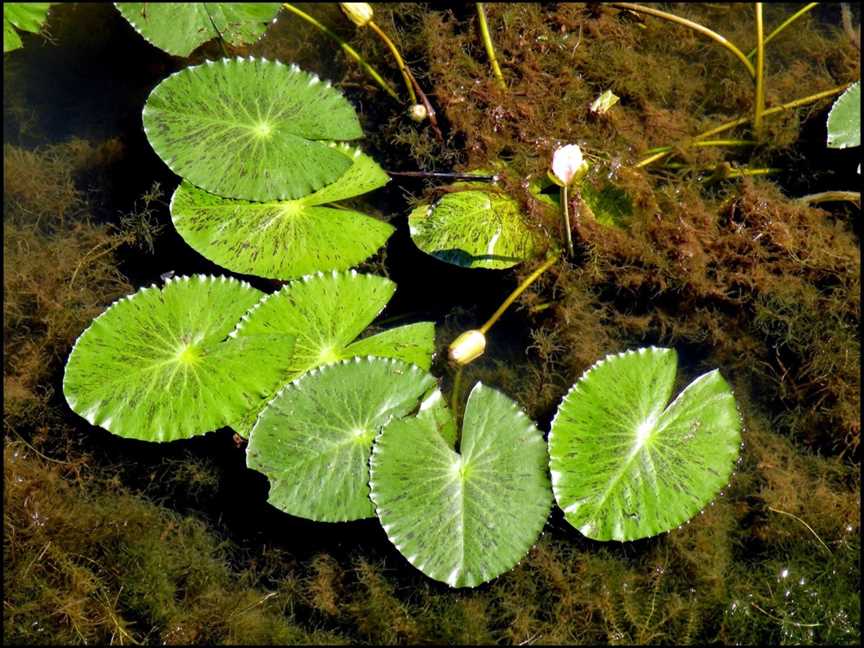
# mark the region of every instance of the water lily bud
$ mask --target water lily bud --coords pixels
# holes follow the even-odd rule
[[[456,338],[449,347],[449,358],[454,362],[462,366],[466,365],[484,353],[486,344],[486,339],[484,334],[479,330],[468,330]]]
[[[619,97],[610,90],[606,90],[594,100],[590,107],[591,112],[599,115],[603,115],[607,113],[611,107],[615,105],[619,101]]]
[[[362,27],[372,20],[373,16],[373,10],[370,4],[366,3],[339,3],[342,10],[349,19],[358,27]]]
[[[409,112],[410,118],[416,122],[422,122],[427,118],[428,114],[426,107],[422,104],[415,104],[410,107]]]
[[[552,173],[557,180],[564,186],[569,186],[575,181],[581,178],[588,171],[588,163],[583,157],[580,147],[574,143],[555,149],[552,162]]]

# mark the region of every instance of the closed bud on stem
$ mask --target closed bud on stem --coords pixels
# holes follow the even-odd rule
[[[409,115],[412,120],[416,122],[421,122],[425,120],[428,116],[428,112],[426,108],[423,104],[418,103],[411,106],[409,110]]]
[[[485,352],[486,340],[484,333],[477,329],[466,331],[457,337],[449,346],[449,356],[450,360],[461,366],[467,365]]]
[[[570,144],[559,148],[554,151],[552,161],[550,178],[561,186],[569,186],[584,176],[588,169],[588,163],[583,157],[582,152],[579,146],[575,144]]]
[[[362,27],[368,24],[373,19],[373,10],[370,4],[366,3],[339,3],[342,10],[349,19],[358,27]]]

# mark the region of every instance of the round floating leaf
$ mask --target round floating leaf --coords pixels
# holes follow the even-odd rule
[[[171,201],[171,213],[175,227],[188,244],[208,259],[234,272],[280,279],[291,279],[318,271],[346,269],[363,261],[383,245],[395,229],[387,223],[351,210],[320,206],[328,201],[343,200],[383,186],[390,179],[373,160],[359,151],[344,146],[339,148],[353,163],[351,168],[337,180],[316,192],[295,200],[256,202],[220,197],[206,192],[185,181],[178,187]]]
[[[473,268],[504,269],[508,268],[537,255],[539,246],[537,236],[526,226],[519,203],[505,194],[492,191],[476,190],[464,190],[446,194],[434,205],[421,205],[414,209],[409,216],[410,234],[416,245],[425,252],[445,262],[464,267]]]
[[[568,521],[585,535],[596,540],[633,540],[666,532],[695,516],[728,482],[738,455],[742,423],[731,391],[717,369],[694,379],[667,408],[676,376],[676,351],[651,347],[608,356],[594,365],[577,382],[563,400],[552,423],[549,439],[550,464],[554,494]]]
[[[263,293],[238,280],[199,275],[168,280],[163,289],[153,286],[118,301],[93,321],[77,340],[67,362],[63,384],[65,397],[71,408],[90,422],[123,437],[152,441],[168,441],[191,437],[223,426],[255,404],[281,382],[285,358],[292,353],[293,337],[269,335],[238,339],[225,339],[244,312],[258,301]]]
[[[22,41],[15,29],[33,33],[39,33],[46,19],[48,11],[52,3],[23,3],[3,2],[3,38],[4,54],[15,49],[22,47]]]
[[[288,375],[283,385],[315,367],[360,355],[370,355],[393,358],[416,364],[425,370],[429,368],[434,347],[434,323],[424,322],[395,328],[351,344],[385,307],[395,291],[396,285],[385,277],[349,272],[311,275],[289,283],[279,291],[267,296],[245,315],[232,335],[240,337],[262,335],[285,335],[296,339],[293,355],[286,364]],[[232,427],[242,435],[247,436],[261,407],[255,407],[233,422]]]
[[[232,46],[252,43],[259,39],[279,11],[280,3],[163,3],[159,2],[139,3],[114,3],[123,16],[148,42],[173,55],[185,57],[202,44],[219,36]]]
[[[417,408],[419,401],[436,383],[434,378],[419,368],[392,359],[356,358],[309,372],[282,390],[261,413],[252,432],[247,449],[247,466],[267,475],[270,485],[269,502],[284,512],[317,521],[347,521],[375,516],[369,495],[369,459],[373,440],[379,429],[392,419],[406,416]]]
[[[844,148],[860,146],[861,98],[860,83],[856,82],[849,87],[836,101],[829,112],[827,124],[828,135],[827,146],[833,148]]]
[[[390,540],[411,564],[430,577],[456,587],[472,587],[492,579],[513,567],[529,550],[538,537],[550,510],[552,499],[547,471],[548,456],[542,434],[509,398],[478,383],[471,392],[465,410],[460,452],[454,451],[443,430],[439,407],[428,407],[414,418],[396,419],[386,426],[376,440],[370,462],[371,495],[378,516]]]
[[[330,85],[296,67],[250,57],[246,59],[226,59],[184,69],[165,79],[151,92],[143,112],[144,129],[152,147],[173,171],[204,190],[220,196],[260,201],[301,197],[334,181],[350,168],[352,159],[332,144],[331,140],[352,140],[363,136],[358,119],[350,103]]]

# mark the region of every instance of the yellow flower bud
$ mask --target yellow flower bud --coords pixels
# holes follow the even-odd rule
[[[342,10],[349,19],[358,27],[362,27],[372,20],[373,16],[373,10],[370,4],[366,3],[339,3]]]
[[[426,108],[423,104],[415,104],[410,107],[409,112],[410,118],[416,122],[421,122],[425,120],[428,116],[428,112]]]
[[[454,362],[462,366],[466,365],[482,355],[485,351],[486,341],[485,335],[479,330],[468,330],[456,338],[449,347],[449,358]]]

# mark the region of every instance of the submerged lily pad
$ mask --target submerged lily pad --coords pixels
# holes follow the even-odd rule
[[[834,103],[828,116],[827,127],[827,146],[831,148],[844,148],[860,146],[861,103],[860,82],[855,82]]]
[[[153,149],[173,171],[198,187],[219,196],[258,201],[301,197],[336,180],[351,167],[351,158],[332,144],[332,140],[352,140],[363,136],[354,108],[340,93],[314,75],[302,71],[295,66],[250,57],[246,59],[226,59],[184,69],[162,81],[150,94],[143,112],[144,129]]]
[[[415,364],[425,370],[429,369],[434,348],[434,323],[422,322],[395,328],[360,340],[354,341],[384,308],[394,294],[396,284],[385,278],[351,271],[312,275],[291,282],[277,292],[267,296],[245,315],[232,335],[239,337],[265,335],[285,335],[296,339],[293,354],[284,360],[287,372],[283,385],[313,368],[361,355],[371,355],[398,359]],[[243,436],[248,435],[263,404],[259,404],[233,422],[232,427]]]
[[[185,181],[178,187],[171,201],[171,214],[176,229],[188,244],[208,259],[232,271],[285,280],[319,271],[347,269],[361,262],[373,254],[385,243],[395,229],[387,223],[352,210],[321,206],[326,203],[353,197],[385,185],[390,178],[370,157],[344,145],[338,148],[353,162],[349,170],[334,182],[313,193],[295,200],[256,202],[220,197],[206,192]]]
[[[551,426],[549,438],[550,465],[554,494],[569,523],[593,540],[635,540],[668,531],[695,516],[727,484],[738,456],[742,423],[731,390],[717,369],[695,379],[667,407],[676,376],[676,351],[651,347],[608,356],[594,365],[574,385],[561,403]]]
[[[633,203],[631,198],[624,190],[608,181],[599,181],[599,187],[595,187],[591,179],[586,177],[575,190],[571,190],[571,200],[576,190],[584,203],[583,211],[578,217],[585,218],[593,218],[598,222],[605,225],[621,229],[626,228],[633,214]],[[560,210],[560,190],[546,176],[533,180],[529,187],[530,193],[539,201]],[[571,212],[571,218],[577,217]]]
[[[46,19],[51,3],[25,3],[3,2],[3,48],[5,53],[22,47],[22,40],[15,29],[33,33],[39,33]]]
[[[448,583],[451,587],[472,587],[491,580],[514,566],[534,545],[550,512],[552,497],[547,471],[548,456],[542,434],[514,402],[502,394],[478,383],[472,390],[466,404],[460,451],[455,451],[446,431],[454,425],[442,425],[441,407],[428,407],[416,417],[392,420],[376,438],[370,462],[370,491],[378,516],[390,540],[412,565],[433,579]]]
[[[421,398],[436,385],[436,379],[418,367],[395,360],[369,357],[354,359],[311,371],[287,386],[262,411],[251,434],[247,450],[247,466],[266,475],[270,483],[269,502],[286,513],[318,521],[342,521],[373,517],[375,513],[369,494],[369,459],[373,440],[381,427],[395,418],[404,417],[416,409]]]
[[[445,194],[435,205],[421,205],[414,209],[409,216],[410,234],[415,244],[423,251],[445,262],[469,268],[505,269],[536,256],[540,246],[536,234],[526,225],[519,203],[505,194],[493,191],[468,189]]]
[[[222,427],[258,402],[281,382],[285,372],[279,358],[291,355],[294,337],[286,335],[264,335],[246,338],[226,338],[242,315],[264,295],[245,283],[230,278],[198,276],[169,279],[162,289],[152,285],[114,303],[78,338],[67,362],[63,384],[64,395],[71,408],[90,422],[123,437],[152,441],[168,441],[192,437]]]
[[[233,46],[252,43],[259,39],[279,11],[280,3],[198,3],[164,2],[135,3],[119,2],[114,4],[123,16],[148,42],[173,55],[185,57],[190,55],[197,47],[214,38],[220,37]]]

